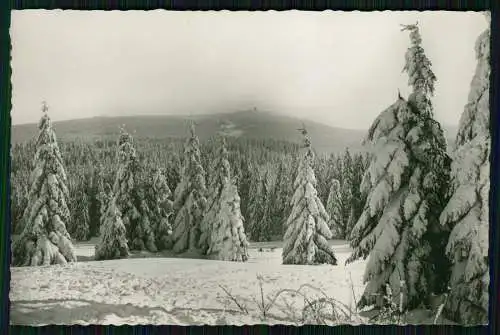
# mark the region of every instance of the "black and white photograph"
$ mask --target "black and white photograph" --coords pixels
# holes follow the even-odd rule
[[[491,138],[489,100],[490,78],[490,12],[412,11],[347,12],[337,11],[132,11],[13,10],[10,26],[12,82],[10,193],[11,242],[10,317],[11,325],[140,324],[167,325],[343,325],[347,324],[444,325],[488,325],[490,275],[488,255]]]

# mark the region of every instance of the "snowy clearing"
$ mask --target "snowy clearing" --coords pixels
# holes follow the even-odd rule
[[[347,266],[343,265],[351,251],[344,241],[334,241],[333,245],[339,262],[338,266],[323,265],[313,266],[281,265],[281,249],[273,247],[276,243],[254,244],[250,250],[250,260],[246,263],[180,258],[136,258],[120,260],[81,262],[64,266],[50,266],[11,268],[11,323],[33,325],[56,324],[174,324],[178,325],[221,324],[294,324],[291,315],[280,309],[284,302],[270,308],[267,319],[262,319],[255,299],[260,302],[259,274],[262,279],[264,296],[272,296],[283,288],[296,289],[305,284],[320,288],[329,296],[349,306],[354,305],[353,292],[357,300],[363,291],[362,278],[365,262],[356,262]],[[92,241],[78,245],[77,252],[79,256],[91,256],[93,248]],[[303,297],[286,295],[289,304],[299,308],[304,305]],[[221,288],[226,288],[237,301],[248,309],[249,314],[243,313]],[[304,291],[311,297],[320,296],[311,288]],[[427,314],[418,318],[430,318]]]

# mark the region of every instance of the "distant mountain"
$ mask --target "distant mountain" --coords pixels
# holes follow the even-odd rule
[[[59,140],[94,140],[98,138],[117,138],[119,131],[119,126],[123,125],[138,138],[167,138],[178,137],[183,138],[187,136],[189,120],[195,120],[197,135],[203,140],[223,131],[231,136],[262,139],[263,138],[270,138],[295,142],[301,141],[301,136],[297,129],[301,127],[303,122],[306,127],[316,150],[323,152],[341,152],[347,147],[354,151],[359,151],[361,147],[361,140],[365,134],[365,130],[352,130],[332,127],[319,123],[261,111],[239,111],[241,112],[189,116],[174,116],[170,115],[152,116],[136,116],[100,117],[54,122],[54,127]],[[36,124],[25,124],[12,126],[12,144],[31,140],[38,132]]]
[[[183,138],[188,135],[188,120],[195,120],[197,133],[202,141],[222,131],[231,136],[262,139],[270,138],[295,142],[301,141],[301,137],[297,129],[304,124],[307,128],[315,149],[324,153],[344,151],[347,146],[353,153],[362,150],[361,142],[366,134],[366,130],[355,130],[338,128],[311,121],[260,111],[251,110],[231,113],[224,113],[207,115],[183,116],[164,115],[158,116],[136,116],[100,117],[54,122],[54,128],[59,139],[67,141],[76,139],[93,141],[98,138],[117,138],[119,131],[119,126],[123,125],[138,138]],[[12,126],[12,144],[32,140],[37,133],[36,124],[25,124]],[[445,129],[448,138],[454,138],[457,130],[449,127]]]

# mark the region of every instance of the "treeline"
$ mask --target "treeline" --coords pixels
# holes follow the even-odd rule
[[[290,209],[290,200],[293,195],[293,185],[296,175],[299,144],[271,139],[255,139],[228,137],[227,142],[228,158],[241,200],[241,212],[244,218],[245,231],[251,241],[262,241],[281,240],[284,230],[284,224]],[[97,140],[93,142],[83,141],[58,142],[67,175],[67,186],[69,193],[68,208],[71,216],[67,229],[73,239],[84,241],[99,235],[101,208],[106,200],[102,198],[112,187],[116,176],[117,156],[118,148],[116,140]],[[327,155],[315,155],[314,170],[316,175],[318,196],[326,204],[330,194],[331,183],[335,178],[340,184],[342,221],[337,238],[347,238],[362,210],[365,200],[359,191],[359,185],[367,164],[367,158],[361,154],[353,154],[347,149],[343,153]],[[175,190],[180,181],[183,162],[184,139],[174,138],[164,139],[137,138],[133,141],[141,168],[136,175],[145,190],[153,188],[151,177],[158,168],[164,171],[166,181],[170,190]],[[14,144],[12,148],[11,175],[11,213],[13,234],[19,234],[24,210],[27,205],[35,146],[33,142]],[[220,145],[215,137],[200,144],[201,162],[208,180],[214,172],[212,170]]]

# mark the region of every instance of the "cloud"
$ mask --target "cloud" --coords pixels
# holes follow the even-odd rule
[[[398,88],[405,93],[407,77],[401,71],[410,38],[399,30],[400,23],[420,22],[426,52],[431,60],[438,80],[434,102],[436,119],[449,124],[457,124],[465,102],[475,66],[474,44],[477,37],[488,25],[480,13],[461,12],[298,12],[208,12],[128,11],[124,12],[13,10],[11,29],[12,46],[13,123],[36,122],[40,115],[40,101],[46,99],[51,107],[51,116],[55,120],[89,117],[100,115],[205,113],[257,106],[280,113],[309,118],[339,127],[367,128],[379,112],[395,100]]]

